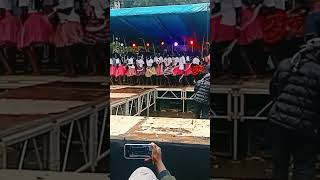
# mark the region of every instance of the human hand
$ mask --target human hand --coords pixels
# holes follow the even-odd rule
[[[154,143],[153,142],[150,144],[152,147],[152,152],[151,157],[150,157],[146,159],[145,160],[145,161],[149,161],[151,160],[153,164],[157,164],[162,162],[162,155],[161,148]]]
[[[162,160],[162,153],[161,148],[154,143],[151,143],[152,149],[152,154],[150,158],[145,159],[145,161],[150,161],[151,159],[154,165],[155,165],[158,172],[159,173],[165,170],[166,170],[166,168]]]

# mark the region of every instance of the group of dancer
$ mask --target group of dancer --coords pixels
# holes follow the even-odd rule
[[[187,85],[191,85],[195,83],[199,78],[203,76],[209,68],[207,65],[210,65],[210,60],[209,56],[201,58],[200,54],[194,53],[191,55],[187,55],[184,53],[177,53],[172,54],[166,53],[137,53],[139,54],[130,53],[119,55],[118,53],[114,53],[110,59],[110,75],[112,84],[117,84],[124,85],[122,84],[135,85],[157,85],[176,86],[180,84]]]
[[[304,43],[306,39],[312,38],[319,34],[320,1],[314,0],[297,0],[293,1],[289,0],[212,0],[211,29],[212,46],[211,46],[213,73],[217,75],[225,74],[227,70],[235,76],[252,76],[256,77],[262,75],[275,68],[281,60],[291,57]]]
[[[41,73],[39,53],[36,52],[36,48],[48,45],[53,46],[57,56],[64,65],[64,70],[63,75],[75,75],[77,51],[74,49],[80,46],[84,47],[87,51],[86,55],[90,66],[90,73],[96,74],[101,60],[106,66],[108,47],[108,27],[109,3],[105,0],[0,0],[0,61],[6,74],[14,74],[15,71],[12,66],[16,59],[16,53],[21,51],[26,62],[30,63],[32,70],[32,74],[37,75]],[[10,53],[12,49],[16,49],[15,53]]]

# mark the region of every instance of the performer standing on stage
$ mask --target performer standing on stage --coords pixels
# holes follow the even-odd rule
[[[255,77],[259,74],[264,73],[267,66],[267,57],[265,56],[264,49],[263,39],[262,20],[260,13],[263,4],[257,0],[256,1],[246,0],[243,3],[241,23],[239,42],[241,47],[241,53],[244,65],[246,65],[242,67],[246,68],[245,75],[250,75]]]
[[[182,67],[183,63],[182,62],[182,58],[180,61],[180,55],[177,53],[173,58],[173,72],[174,84],[175,86],[179,84],[180,75],[181,76],[182,76],[184,72],[184,67]]]
[[[201,60],[200,60],[199,56],[197,56],[193,58],[191,67],[192,69],[193,76],[195,81],[198,81],[200,79],[200,75],[203,71],[201,70],[203,69],[201,64]]]
[[[5,74],[8,75],[13,74],[14,72],[11,67],[10,64],[9,58],[8,53],[8,49],[14,47],[16,48],[19,42],[20,38],[21,30],[22,26],[20,21],[14,16],[13,15],[11,11],[12,5],[12,1],[4,0],[0,0],[0,35],[1,33],[0,40],[0,61],[3,65],[5,69]]]
[[[127,59],[128,63],[127,66],[128,68],[126,76],[128,77],[128,84],[133,85],[134,85],[135,82],[136,70],[135,62],[134,57],[132,53],[130,53],[127,55]]]
[[[148,85],[153,85],[153,80],[152,80],[154,75],[156,75],[156,70],[154,66],[155,62],[154,63],[154,59],[151,54],[150,54],[146,56],[146,65],[147,65],[146,69],[145,76],[147,79],[145,83]]]
[[[54,30],[52,25],[49,20],[48,15],[43,12],[41,6],[41,2],[34,0],[19,0],[19,6],[22,11],[21,18],[23,25],[21,33],[21,39],[18,45],[24,52],[25,57],[28,59],[32,66],[34,76],[35,75],[39,75],[40,71],[38,65],[40,60],[38,59],[40,58],[35,51],[35,47],[38,45],[42,45],[50,43],[54,34]]]
[[[115,63],[117,68],[116,69],[116,73],[115,77],[117,78],[118,84],[123,85],[124,81],[125,83],[124,79],[126,75],[127,71],[126,69],[126,65],[124,61],[124,58],[117,54],[115,54]]]
[[[222,56],[225,50],[237,37],[237,32],[240,28],[241,18],[241,10],[242,4],[241,0],[214,0],[214,8],[212,12],[211,20],[212,28],[211,36],[213,41],[212,44],[215,48],[213,55],[215,60],[214,66],[210,66],[215,69],[214,70],[215,73],[219,73],[223,72]],[[231,64],[233,69],[239,68],[235,66],[239,57],[232,57],[237,55],[233,53],[231,55]]]
[[[79,14],[75,11],[75,4],[74,0],[60,0],[59,5],[55,8],[58,13],[59,19],[60,20],[55,34],[54,40],[56,47],[58,50],[64,65],[64,71],[63,75],[67,75],[71,76],[75,75],[75,54],[72,49],[78,45],[78,44],[83,43],[83,30],[82,28]]]
[[[93,75],[97,74],[99,66],[99,64],[103,64],[106,58],[106,56],[108,40],[107,24],[106,9],[108,7],[107,3],[103,0],[89,0],[85,7],[86,13],[87,21],[85,24],[85,31],[84,40],[87,45],[88,51],[89,61],[92,67],[91,75],[92,74]]]
[[[189,59],[191,58],[188,56],[187,55],[187,60],[186,62],[184,71],[184,75],[186,78],[188,85],[191,83],[192,85],[194,80],[194,79],[192,75],[192,67],[191,69],[192,64],[191,66],[192,61],[188,60]]]
[[[144,57],[141,53],[140,55],[139,53],[138,58],[136,62],[137,80],[137,83],[136,84],[142,85],[144,81],[143,80],[144,76],[145,78],[145,64]]]
[[[164,58],[158,53],[156,57],[155,56],[154,60],[156,64],[156,69],[157,81],[156,81],[158,85],[162,85],[163,83],[164,69],[163,65],[164,61]]]
[[[166,54],[164,60],[164,72],[163,74],[164,76],[167,80],[168,81],[164,84],[168,84],[166,85],[171,86],[172,83],[171,80],[173,73],[172,63],[172,59],[169,54]]]

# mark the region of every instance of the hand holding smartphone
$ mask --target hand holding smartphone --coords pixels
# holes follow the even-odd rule
[[[150,144],[125,144],[124,149],[124,158],[129,159],[137,159],[135,160],[144,159],[142,160],[150,158],[152,155],[152,145]]]

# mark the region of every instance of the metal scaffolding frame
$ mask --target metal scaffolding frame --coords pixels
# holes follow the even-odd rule
[[[238,144],[239,124],[249,120],[253,121],[254,120],[267,120],[267,117],[262,115],[268,110],[272,103],[271,100],[265,104],[262,104],[262,107],[257,109],[254,115],[249,115],[245,113],[247,109],[246,105],[247,97],[251,95],[257,95],[263,97],[269,97],[269,92],[267,88],[254,88],[242,87],[241,85],[237,86],[230,86],[216,85],[211,87],[211,93],[216,94],[224,94],[228,97],[226,102],[227,104],[227,111],[224,116],[220,116],[215,114],[211,117],[214,119],[216,118],[220,119],[224,119],[232,122],[233,126],[232,141],[232,156],[233,160],[238,160]],[[252,145],[251,140],[251,135],[248,131],[248,150],[247,155],[250,156],[251,154],[250,150]]]
[[[240,118],[240,122],[252,121],[259,122],[263,121],[267,121],[268,117],[267,116],[269,108],[272,106],[273,102],[270,96],[268,89],[258,89],[250,88],[252,89],[246,88],[242,88],[240,91],[240,103],[241,101],[240,108],[240,112],[239,116]],[[249,108],[246,108],[246,102],[248,97],[250,97],[251,96],[260,96],[258,97],[263,98],[265,97],[269,99],[265,102],[259,101],[261,102],[261,106],[259,106],[254,112],[253,109],[250,109],[252,114],[247,114],[246,111]],[[247,139],[248,143],[247,150],[247,156],[252,156],[252,143],[253,145],[252,140],[253,136],[252,132],[252,128],[248,127],[248,134]]]
[[[111,115],[116,115],[135,116],[139,116],[144,112],[146,112],[146,116],[149,116],[151,106],[155,106],[156,108],[156,95],[157,93],[155,89],[151,89],[144,92],[135,96],[131,97],[127,99],[121,100],[111,104],[110,107]]]

